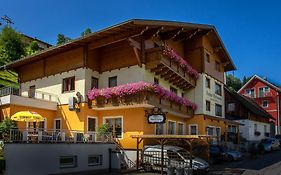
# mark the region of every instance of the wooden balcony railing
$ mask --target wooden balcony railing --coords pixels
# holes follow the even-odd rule
[[[167,57],[168,56],[163,55],[163,51],[161,47],[157,48],[155,48],[147,50],[146,53],[146,69],[148,69],[163,78],[167,81],[168,81],[172,84],[184,90],[191,88],[196,86],[196,82],[195,78],[188,74],[183,69],[179,64],[171,58]]]
[[[91,101],[91,108],[96,108],[117,107],[123,107],[128,106],[126,107],[137,105],[142,105],[147,106],[147,105],[151,106],[155,106],[159,107],[163,109],[163,111],[172,111],[179,114],[187,116],[192,116],[193,112],[193,111],[192,107],[187,107],[177,103],[169,101],[169,100],[162,98],[153,93],[145,92],[141,93],[131,95],[127,95],[123,97],[115,97],[108,99],[103,98],[105,97],[98,97],[98,98]]]

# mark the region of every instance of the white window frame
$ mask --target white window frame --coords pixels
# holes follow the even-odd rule
[[[177,125],[178,125],[177,129],[178,129],[177,131],[178,133],[176,134],[181,135],[185,135],[186,131],[185,133],[185,123],[183,122],[178,122]],[[180,124],[184,125],[183,126],[183,133],[181,134],[179,134],[179,127]]]
[[[198,135],[198,124],[189,124],[189,135],[191,135],[191,128],[192,126],[196,126],[196,135]]]
[[[97,132],[98,124],[98,117],[92,116],[87,116],[87,123],[86,121],[87,127],[87,132]],[[89,127],[88,123],[89,125],[88,120],[89,118],[94,119],[95,119],[96,123],[95,121],[95,131],[89,131]]]
[[[162,123],[163,127],[163,134],[162,135],[167,133],[166,126],[166,124],[164,123]],[[154,130],[155,135],[157,135],[157,131],[156,133],[157,129],[157,124],[155,124],[155,130],[154,128],[155,132]]]
[[[103,119],[103,124],[106,124],[106,119],[110,119],[121,118],[121,124],[122,128],[121,133],[121,138],[118,138],[120,140],[121,139],[121,141],[124,137],[124,123],[123,116],[104,116]]]
[[[262,107],[264,108],[268,108],[269,106],[268,100],[262,100]],[[267,105],[265,107],[263,104],[264,101],[267,101]]]
[[[217,136],[215,135],[214,134],[216,134],[216,128],[218,128],[218,127],[211,125],[206,126],[209,128],[207,129],[212,128],[213,129],[213,135],[210,135],[208,134],[208,130],[206,134],[206,135],[211,136]]]
[[[60,130],[62,130],[62,118],[54,118],[54,125],[53,129],[56,130],[57,130],[56,127],[56,120],[60,120]]]
[[[103,155],[88,155],[88,166],[102,166],[103,162]],[[99,157],[99,163],[89,163],[89,157]]]
[[[169,134],[170,136],[169,131],[169,122],[171,122],[175,124],[175,127],[173,133],[176,133],[171,135],[175,135],[177,134],[177,122],[173,120],[168,120],[167,125],[167,134]]]
[[[247,94],[251,97],[252,97],[252,93],[251,93],[253,89],[253,94],[254,92],[253,97],[254,99],[256,97],[256,93],[255,90],[256,92],[255,88],[248,88],[250,89],[245,89],[245,94]],[[250,93],[247,93],[248,90]]]

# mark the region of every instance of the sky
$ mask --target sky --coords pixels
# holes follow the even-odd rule
[[[249,76],[256,74],[262,77],[266,77],[274,83],[281,85],[281,52],[281,1],[277,0],[99,0],[50,0],[46,1],[30,0],[0,0],[0,16],[6,15],[12,19],[14,23],[13,27],[20,32],[47,42],[51,44],[56,44],[56,37],[59,32],[71,38],[78,38],[86,28],[90,28],[95,31],[114,25],[133,18],[144,19],[170,20],[175,21],[188,22],[214,25],[218,31],[227,49],[237,68],[233,75],[240,77]]]

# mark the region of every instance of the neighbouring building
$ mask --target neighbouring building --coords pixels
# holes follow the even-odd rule
[[[23,33],[20,34],[24,37],[23,38],[24,43],[28,44],[34,41],[36,41],[40,49],[41,50],[42,50],[52,47],[52,45],[44,41],[37,39],[39,38],[29,36],[25,34],[21,34]]]
[[[17,111],[28,110],[35,111],[45,117],[45,122],[41,123],[42,128],[61,130],[81,130],[87,132],[95,132],[102,124],[107,123],[114,135],[125,149],[136,150],[136,140],[131,138],[131,135],[141,134],[198,135],[205,135],[220,136],[228,130],[228,126],[238,124],[225,118],[224,88],[225,72],[236,69],[214,26],[179,22],[148,20],[130,20],[117,25],[113,26],[72,41],[66,44],[54,47],[9,64],[2,68],[11,69],[17,72],[19,76],[20,90],[10,89],[2,93],[0,108],[2,118],[9,117]],[[166,113],[165,124],[148,124],[147,113],[153,113],[154,106],[160,108],[158,112]],[[26,127],[24,123],[19,123],[19,127]]]
[[[251,98],[265,110],[274,118],[275,126],[275,134],[279,133],[280,135],[280,104],[281,100],[280,96],[281,90],[279,87],[260,77],[256,75],[255,75],[237,92],[239,93],[246,96]]]
[[[261,107],[252,99],[250,97],[244,96],[236,92],[233,92],[225,88],[225,109],[226,113],[225,114],[227,119],[236,121],[240,123],[239,130],[242,137],[248,141],[253,142],[259,141],[264,138],[274,136],[274,130],[271,129],[272,121],[273,117]],[[237,133],[238,128],[229,126],[228,134],[233,135],[233,133]]]

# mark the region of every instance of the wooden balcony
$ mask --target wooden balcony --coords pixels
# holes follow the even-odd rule
[[[159,48],[155,48],[147,50],[146,53],[146,69],[150,69],[149,70],[174,85],[182,89],[182,90],[186,90],[192,87],[196,87],[196,82],[195,78],[186,73],[177,62],[173,61],[172,59],[162,54],[162,49],[160,46]]]
[[[93,109],[100,109],[121,108],[132,108],[137,106],[140,107],[159,107],[165,112],[173,112],[174,114],[178,114],[182,116],[189,117],[191,117],[193,113],[193,109],[191,107],[187,107],[165,99],[161,98],[158,96],[152,93],[138,93],[140,94],[129,95],[122,97],[114,97],[110,99],[100,98],[99,97],[96,99],[91,101],[90,107]]]

